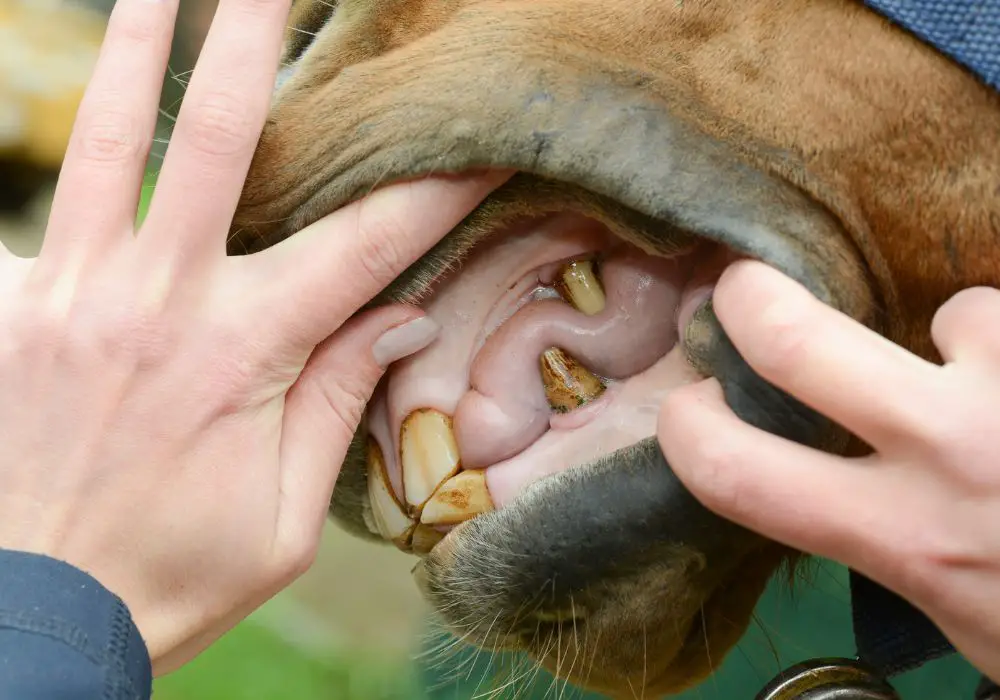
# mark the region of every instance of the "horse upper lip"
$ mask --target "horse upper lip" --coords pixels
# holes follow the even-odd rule
[[[621,85],[599,74],[573,75],[566,66],[540,66],[499,91],[490,81],[464,81],[460,91],[426,90],[416,110],[406,87],[381,92],[376,116],[365,103],[325,104],[324,124],[335,124],[325,141],[289,138],[282,127],[297,119],[311,121],[313,104],[283,106],[262,140],[264,152],[233,231],[246,224],[253,230],[249,240],[234,241],[230,249],[238,255],[246,244],[265,246],[287,236],[381,184],[438,173],[461,173],[488,168],[508,169],[574,185],[661,223],[662,227],[687,231],[751,257],[764,259],[802,283],[825,302],[839,295],[827,286],[826,261],[804,257],[801,251],[818,242],[843,235],[838,220],[790,183],[750,166],[730,147],[672,112],[670,105],[638,87]],[[559,74],[588,98],[583,106],[577,93],[549,83]],[[372,79],[367,73],[342,74],[333,84]],[[462,94],[475,109],[455,111],[454,94]],[[258,218],[253,215],[257,204],[265,209]],[[314,173],[306,179],[295,174]]]

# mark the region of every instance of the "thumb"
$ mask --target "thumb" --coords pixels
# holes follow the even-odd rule
[[[295,548],[310,543],[318,543],[335,483],[350,443],[360,423],[365,406],[390,363],[424,349],[437,338],[440,328],[437,323],[413,307],[396,306],[382,308],[359,315],[346,323],[338,332],[316,348],[298,379],[286,396],[280,451],[278,537]]]

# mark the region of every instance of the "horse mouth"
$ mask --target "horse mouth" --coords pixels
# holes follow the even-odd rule
[[[739,256],[723,245],[693,239],[682,242],[669,254],[652,254],[615,234],[603,222],[571,210],[520,218],[497,228],[453,270],[446,271],[425,288],[420,305],[442,328],[441,336],[427,349],[390,367],[369,403],[367,414],[367,499],[361,503],[368,531],[417,556],[427,556],[457,525],[508,506],[536,482],[590,463],[654,435],[659,406],[672,389],[704,378],[686,358],[683,340],[698,310],[708,302],[716,279]]]
[[[444,329],[429,348],[391,366],[372,396],[333,495],[331,517],[358,535],[390,543],[419,558],[413,571],[419,586],[448,629],[478,647],[527,651],[556,670],[562,657],[599,658],[578,681],[590,688],[620,689],[650,677],[664,690],[685,687],[738,639],[779,558],[768,543],[709,512],[679,483],[653,439],[660,404],[670,391],[710,375],[718,379],[738,416],[801,443],[819,442],[828,427],[780,398],[738,357],[711,311],[711,289],[725,268],[738,258],[759,258],[805,284],[819,297],[855,317],[866,281],[841,224],[817,199],[690,121],[644,88],[546,59],[528,68],[515,59],[488,72],[520,76],[504,91],[457,74],[452,89],[375,89],[400,59],[388,53],[377,71],[359,67],[314,95],[290,82],[262,142],[230,249],[248,253],[279,241],[382,183],[491,168],[517,172],[371,303],[416,303]],[[318,113],[329,130],[317,139],[307,127]],[[462,94],[471,111],[455,111],[455,94]],[[447,72],[433,63],[429,76]]]

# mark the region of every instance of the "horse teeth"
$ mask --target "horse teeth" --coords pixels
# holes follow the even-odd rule
[[[421,522],[426,525],[455,525],[493,510],[493,503],[487,487],[485,472],[481,470],[470,470],[461,472],[442,484],[427,502],[421,514]]]
[[[566,413],[589,403],[602,395],[606,389],[605,384],[596,376],[559,348],[551,348],[542,354],[540,360],[542,379],[549,404],[553,411]]]
[[[578,310],[587,315],[592,316],[598,314],[604,310],[606,303],[605,293],[591,260],[581,260],[569,263],[563,267],[558,285],[558,289],[565,299]]]
[[[392,541],[402,548],[407,544],[413,523],[406,513],[403,507],[397,500],[388,477],[382,452],[378,444],[373,440],[368,441],[368,473],[367,482],[372,521],[379,534],[384,538]]]
[[[444,537],[446,534],[434,528],[424,524],[418,524],[415,528],[413,532],[410,546],[413,553],[420,556],[426,556]]]
[[[454,436],[450,417],[434,409],[420,409],[410,414],[403,423],[400,438],[400,452],[405,498],[412,514],[418,513],[440,484],[458,472],[460,467],[459,451]]]
[[[371,488],[369,484],[369,498],[363,499],[362,506],[362,518],[365,525],[369,532],[373,534],[382,536],[382,533],[374,516],[371,501],[370,490]]]

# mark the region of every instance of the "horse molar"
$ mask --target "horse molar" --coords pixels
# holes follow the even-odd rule
[[[589,316],[593,316],[602,312],[606,305],[606,296],[592,260],[585,259],[570,262],[563,267],[559,279],[556,283],[556,288],[560,295],[576,309]]]
[[[409,548],[412,553],[422,557],[428,555],[439,542],[445,537],[446,533],[434,527],[423,524],[417,524],[413,530]]]
[[[542,380],[548,401],[553,411],[560,413],[566,413],[583,406],[599,398],[608,389],[604,382],[560,348],[550,348],[541,355],[540,361]]]

